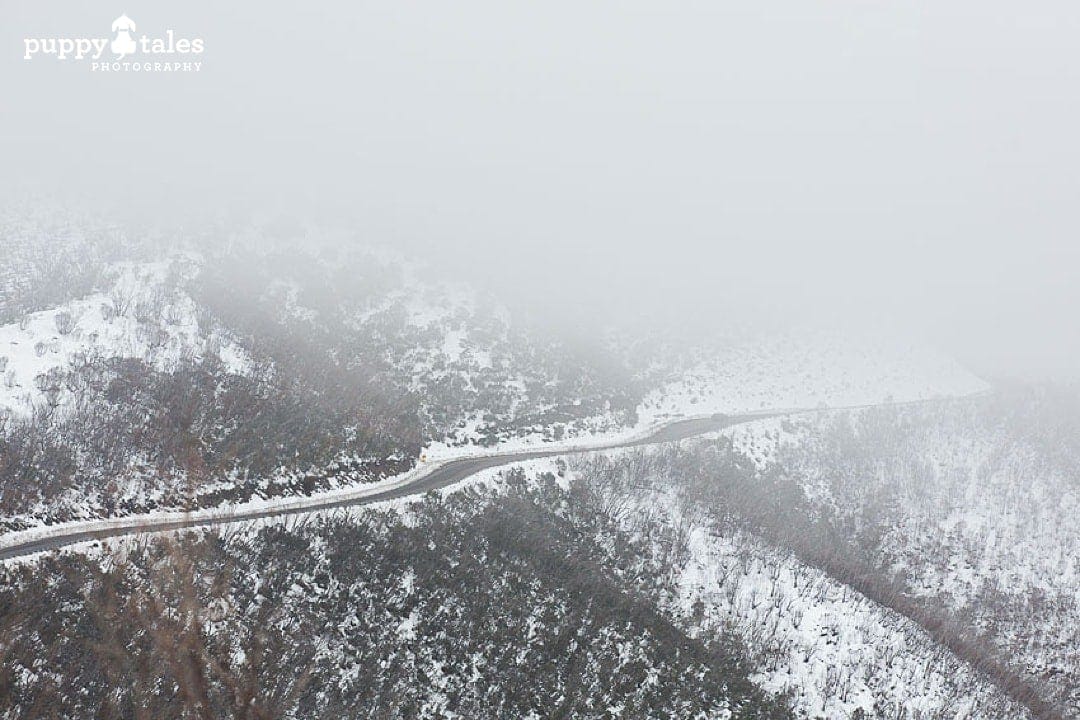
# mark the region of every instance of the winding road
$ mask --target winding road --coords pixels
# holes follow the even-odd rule
[[[135,534],[165,532],[194,527],[205,527],[347,507],[360,506],[424,493],[452,485],[485,469],[532,459],[679,441],[731,426],[778,415],[810,411],[806,409],[766,411],[733,415],[722,415],[676,420],[657,427],[644,437],[585,447],[571,448],[566,447],[519,451],[456,459],[438,465],[407,482],[379,491],[343,498],[340,493],[321,498],[317,495],[304,498],[294,506],[278,505],[247,509],[242,506],[213,516],[195,512],[185,517],[169,517],[137,516],[127,520],[119,519],[104,527],[100,521],[78,521],[50,527],[47,535],[14,542],[0,548],[0,562],[53,550],[79,543]],[[6,539],[0,535],[0,544]]]
[[[107,527],[100,527],[101,521],[72,522],[47,528],[48,535],[10,543],[0,548],[0,562],[58,549],[79,543],[123,536],[170,531],[194,527],[206,527],[348,507],[359,506],[421,494],[452,485],[485,469],[532,459],[680,441],[735,425],[776,416],[815,412],[826,408],[796,408],[675,420],[657,427],[644,436],[585,447],[566,447],[501,453],[450,460],[415,472],[413,477],[385,489],[358,489],[356,495],[343,497],[341,493],[306,497],[266,507],[246,508],[242,506],[216,511],[216,515],[193,513],[181,517],[157,518],[147,516],[110,520]],[[1041,690],[991,648],[969,638],[962,627],[956,628],[945,622],[935,611],[894,592],[882,592],[882,586],[874,577],[866,576],[834,558],[803,557],[804,562],[823,570],[884,607],[891,609],[920,627],[957,656],[971,663],[1007,696],[1028,709],[1033,717],[1042,720],[1064,720],[1065,714],[1052,703],[1043,699]],[[878,404],[896,406],[923,404],[929,400]],[[853,405],[826,409],[845,410],[868,408],[875,405]]]

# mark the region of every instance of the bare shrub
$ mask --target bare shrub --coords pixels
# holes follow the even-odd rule
[[[76,321],[71,312],[67,311],[59,311],[54,317],[54,321],[57,331],[64,336],[69,335],[75,329]]]
[[[144,324],[157,324],[164,319],[169,305],[167,293],[162,288],[155,288],[152,292],[134,303],[134,314],[137,321]]]
[[[118,286],[113,288],[109,295],[113,311],[118,316],[127,316],[132,309],[135,299],[135,294],[129,289]]]

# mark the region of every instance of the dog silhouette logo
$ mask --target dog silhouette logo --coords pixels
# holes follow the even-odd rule
[[[117,33],[110,46],[111,50],[122,59],[128,55],[135,53],[137,49],[136,41],[132,37],[130,33],[136,30],[136,24],[125,14],[123,14],[112,23],[112,31]]]

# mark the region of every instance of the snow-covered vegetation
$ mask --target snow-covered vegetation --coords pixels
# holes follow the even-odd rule
[[[489,292],[431,278],[421,261],[311,228],[279,223],[214,226],[176,236],[151,229],[137,233],[96,220],[72,218],[64,227],[38,219],[63,215],[14,213],[4,218],[9,251],[0,261],[7,291],[0,301],[0,468],[10,480],[0,490],[0,528],[21,529],[59,521],[205,507],[314,493],[378,481],[407,471],[425,460],[554,443],[570,444],[631,436],[674,417],[737,410],[916,398],[968,392],[982,383],[925,350],[896,352],[874,340],[851,345],[823,333],[672,343],[663,336],[638,342],[633,351],[615,340],[620,332],[570,337],[528,317],[516,317]]]
[[[802,484],[815,509],[846,536],[855,540],[862,556],[908,596],[927,608],[939,609],[968,634],[982,641],[1069,715],[1080,715],[1080,527],[1075,520],[1080,514],[1080,403],[1074,391],[1059,387],[1005,389],[995,395],[933,406],[869,410],[801,424],[794,434],[796,440],[782,443],[773,463],[774,471],[789,475]]]
[[[589,454],[565,461],[534,461],[511,470],[491,470],[440,493],[367,510],[315,515],[300,521],[235,526],[222,534],[193,534],[182,540],[124,541],[107,553],[69,553],[8,567],[2,604],[11,717],[21,717],[32,703],[49,701],[73,714],[141,705],[167,718],[200,703],[238,717],[258,677],[255,707],[272,717],[381,710],[390,717],[482,717],[503,713],[542,717],[563,711],[586,717],[1016,718],[1029,717],[1038,700],[1021,701],[999,674],[942,641],[941,627],[881,589],[895,588],[884,567],[844,563],[842,556],[864,546],[830,515],[816,515],[797,482],[774,469],[795,448],[785,442],[765,468],[740,452],[728,433],[695,443]],[[108,671],[154,667],[118,695],[105,693]],[[101,637],[102,620],[120,613],[135,622]],[[829,425],[812,419],[790,429],[792,437]],[[30,619],[16,611],[30,598],[43,615]],[[211,668],[201,685],[189,685],[192,671]],[[90,688],[65,696],[64,687]]]
[[[511,311],[488,291],[429,277],[421,261],[299,227],[268,224],[167,236],[152,231],[139,239],[101,221],[46,222],[10,213],[1,220],[12,249],[0,262],[0,531],[46,532],[56,522],[247,506],[267,509],[308,496],[352,498],[417,477],[434,461],[539,446],[575,450],[636,438],[673,419],[768,409],[814,409],[750,422],[677,445],[592,452],[485,471],[438,492],[353,511],[267,519],[174,537],[127,538],[110,546],[43,555],[7,564],[0,585],[0,717],[33,717],[46,705],[62,717],[195,716],[870,718],[1062,718],[1080,715],[1078,477],[1080,404],[1064,389],[994,389],[924,344],[817,330],[735,331],[678,340],[662,332],[629,340],[626,327],[574,337]]]
[[[784,701],[756,687],[740,641],[728,635],[694,639],[653,606],[664,575],[626,534],[594,513],[585,496],[566,492],[553,476],[526,480],[511,472],[498,493],[472,491],[414,503],[404,512],[366,511],[347,519],[317,519],[294,526],[128,546],[124,555],[95,559],[79,554],[54,555],[35,566],[9,567],[0,588],[0,710],[5,717],[35,717],[44,705],[59,717],[375,717],[388,718],[573,717],[790,718]],[[19,610],[33,606],[33,618]]]
[[[962,367],[955,360],[920,343],[898,341],[880,334],[806,328],[792,331],[755,332],[745,331],[719,341],[711,340],[689,357],[675,377],[647,393],[638,412],[644,417],[652,418],[761,409],[836,407],[967,395],[987,390],[987,384]]]
[[[672,585],[661,606],[698,638],[731,633],[743,641],[755,668],[754,681],[770,692],[785,693],[798,715],[811,718],[930,717],[1015,718],[1028,716],[1028,709],[1006,694],[974,664],[950,651],[917,618],[909,617],[853,587],[843,565],[810,550],[806,535],[816,533],[813,523],[798,519],[803,509],[791,486],[780,488],[761,483],[753,463],[724,437],[687,447],[627,451],[571,462],[574,480],[589,491],[600,514],[617,520],[665,568]]]
[[[221,362],[226,373],[243,374],[250,372],[244,352],[215,328],[200,328],[195,303],[180,289],[186,272],[194,272],[194,263],[178,259],[172,262],[112,264],[101,273],[102,290],[64,303],[56,307],[23,315],[15,322],[0,326],[0,347],[3,353],[3,389],[0,393],[0,408],[16,415],[29,415],[69,400],[71,392],[65,392],[63,378],[72,366],[89,363],[98,358],[136,359],[159,371],[171,371],[186,361],[199,362],[210,356]]]

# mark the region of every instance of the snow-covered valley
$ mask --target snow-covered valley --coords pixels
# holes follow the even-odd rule
[[[120,702],[169,712],[193,667],[214,667],[200,702],[237,715],[229,690],[254,673],[276,690],[259,701],[269,717],[334,715],[351,702],[398,702],[390,717],[624,717],[967,718],[1070,717],[1076,712],[1074,513],[1076,447],[1047,398],[994,388],[924,341],[820,327],[720,332],[677,345],[665,334],[624,345],[625,327],[583,340],[516,316],[488,290],[430,280],[416,264],[381,248],[313,243],[299,256],[247,228],[217,248],[196,242],[84,256],[86,266],[47,292],[34,291],[53,270],[30,252],[6,269],[9,291],[0,304],[0,544],[5,550],[0,685],[7,691],[4,717],[34,717],[31,709],[53,697],[71,718]],[[99,663],[103,648],[118,657],[158,658],[165,677],[110,699]],[[114,615],[132,617],[131,634],[54,633],[50,628]],[[315,679],[301,683],[264,654],[268,647]],[[541,667],[536,692],[521,692],[524,667]],[[178,641],[192,650],[191,666],[167,663]],[[17,612],[32,602],[44,611],[44,625]],[[181,609],[162,616],[158,601]]]

